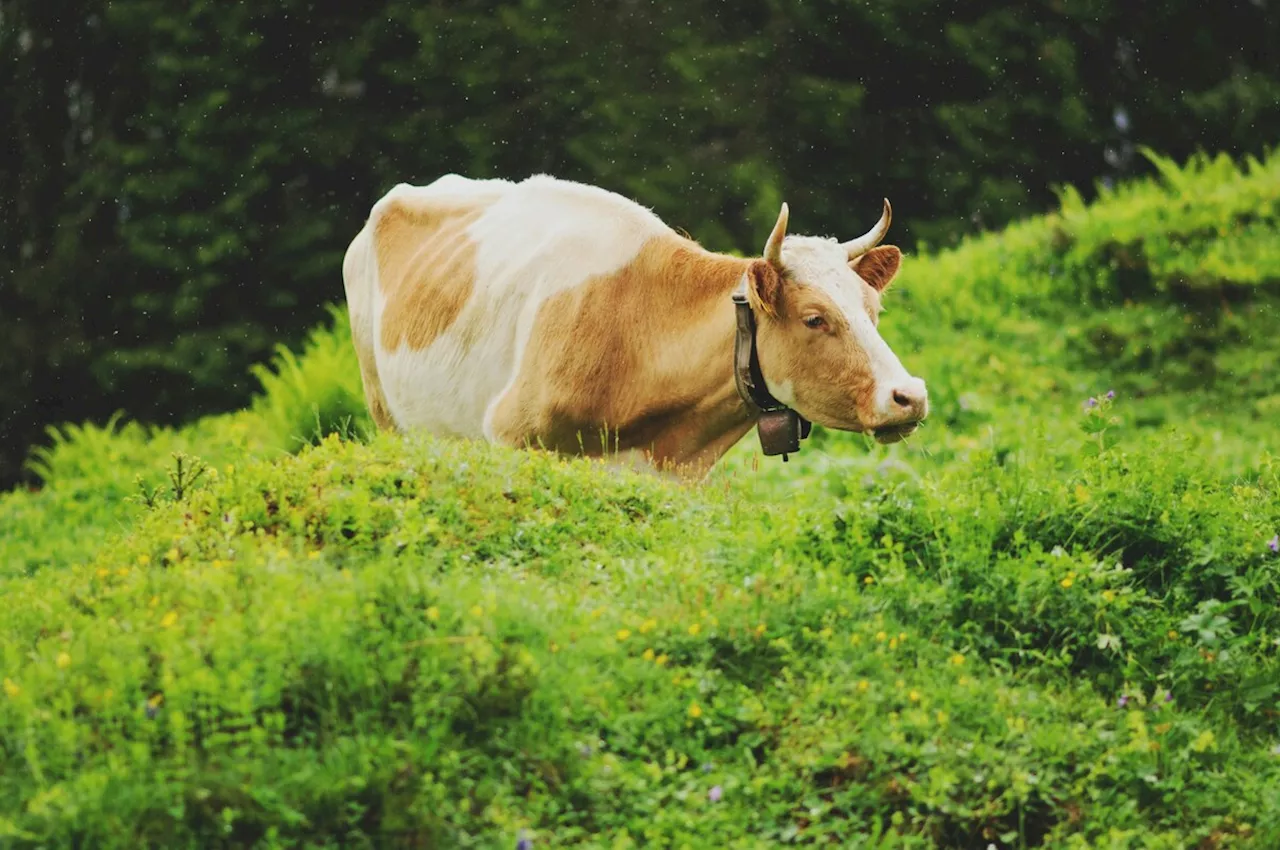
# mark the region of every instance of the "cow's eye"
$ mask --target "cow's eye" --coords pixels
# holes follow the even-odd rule
[[[803,321],[806,326],[812,329],[818,329],[824,327],[826,323],[824,318],[819,315],[815,315],[805,318]]]

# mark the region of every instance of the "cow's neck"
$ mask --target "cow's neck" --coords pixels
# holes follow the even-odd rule
[[[733,364],[736,318],[731,297],[751,261],[707,251],[683,239],[673,250],[660,286],[683,321],[666,321],[653,329],[650,386],[658,387],[658,395],[644,423],[637,422],[634,445],[645,451],[659,468],[670,469],[685,478],[701,478],[728,450],[748,433],[756,421],[736,389]]]

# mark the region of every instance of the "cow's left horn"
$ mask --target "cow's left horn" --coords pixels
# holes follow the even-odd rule
[[[778,270],[782,269],[782,259],[781,255],[782,245],[786,232],[789,215],[789,209],[787,204],[783,201],[780,211],[779,216],[764,248],[763,258]]]
[[[868,231],[863,235],[842,244],[849,260],[855,259],[879,244],[888,231],[892,217],[892,210],[889,202],[886,197],[883,202],[883,212],[878,222]]]

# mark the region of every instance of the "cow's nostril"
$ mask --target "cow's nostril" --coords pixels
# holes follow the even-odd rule
[[[895,403],[902,407],[910,407],[914,404],[914,399],[906,393],[901,390],[893,390],[892,397]]]

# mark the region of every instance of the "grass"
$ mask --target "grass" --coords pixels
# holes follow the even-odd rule
[[[892,447],[819,429],[788,465],[762,459],[750,435],[702,487],[682,488],[592,462],[368,430],[343,315],[256,373],[264,390],[251,408],[174,430],[117,422],[61,428],[32,460],[47,486],[0,497],[0,671],[0,844],[7,846],[513,846],[523,834],[537,846],[763,847],[835,843],[863,847],[1280,847],[1280,553],[1280,459],[1273,457],[1277,336],[1265,332],[1279,293],[1280,155],[1240,168],[1205,156],[1085,205],[1064,188],[1062,210],[936,255],[908,258],[881,327],[912,370],[929,380],[936,413],[915,439]]]

